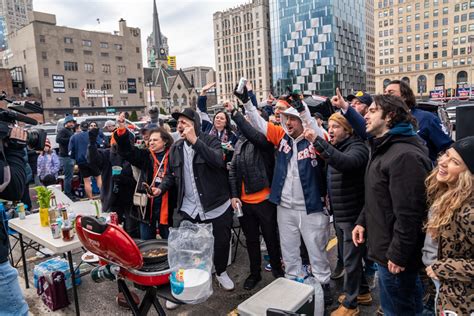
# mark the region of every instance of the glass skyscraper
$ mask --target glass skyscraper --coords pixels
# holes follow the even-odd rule
[[[366,80],[366,69],[365,2],[361,0],[270,0],[270,11],[273,81],[275,94],[284,94],[287,89],[298,90],[306,94],[318,94],[328,96],[334,95],[336,87],[341,88],[341,92],[346,95],[359,90],[365,90]]]

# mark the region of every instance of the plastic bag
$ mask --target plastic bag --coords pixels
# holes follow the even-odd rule
[[[214,240],[211,224],[194,224],[188,221],[182,221],[180,228],[170,228],[170,233],[168,239],[168,259],[170,268],[172,272],[170,278],[172,293],[175,298],[188,304],[197,304],[205,301],[213,294],[212,283],[212,276]]]

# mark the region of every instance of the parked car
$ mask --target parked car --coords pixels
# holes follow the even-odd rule
[[[446,109],[451,123],[453,127],[453,130],[455,130],[456,124],[456,109],[458,106],[473,105],[474,105],[474,101],[460,100],[450,100],[446,105]]]
[[[453,126],[445,104],[441,102],[431,101],[418,101],[416,107],[418,108],[432,113],[436,115],[440,120],[443,126],[444,131],[448,134],[449,137],[452,137]]]

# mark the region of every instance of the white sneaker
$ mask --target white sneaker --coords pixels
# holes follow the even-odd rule
[[[177,304],[168,300],[166,300],[165,305],[166,309],[170,310],[174,310],[178,308],[179,306],[179,304]]]
[[[216,274],[216,277],[220,286],[221,287],[225,290],[227,291],[231,291],[234,290],[234,286],[235,287],[233,282],[228,275],[226,271],[225,271],[219,275]]]

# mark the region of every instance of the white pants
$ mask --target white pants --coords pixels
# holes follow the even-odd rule
[[[300,253],[301,235],[307,248],[312,272],[317,281],[323,284],[329,283],[331,271],[326,247],[329,239],[330,227],[329,217],[321,212],[308,214],[304,211],[297,211],[280,206],[277,206],[277,217],[280,239],[282,255],[285,266],[285,274],[296,276],[301,273],[302,262]]]

